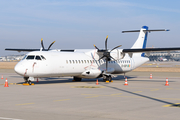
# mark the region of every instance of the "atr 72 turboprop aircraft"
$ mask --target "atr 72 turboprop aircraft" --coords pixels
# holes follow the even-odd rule
[[[159,31],[170,31],[168,30],[162,29],[148,30],[148,26],[143,26],[140,30],[122,31],[123,33],[130,32],[140,32],[138,38],[134,44],[130,49],[118,49],[121,45],[116,47],[111,50],[107,49],[107,44],[108,36],[106,37],[105,44],[105,49],[100,49],[94,45],[95,49],[76,49],[72,50],[50,49],[50,48],[54,42],[50,45],[48,49],[44,49],[43,41],[41,38],[41,42],[42,48],[40,49],[6,49],[4,50],[19,51],[29,51],[21,61],[16,65],[14,69],[16,73],[24,77],[25,82],[31,84],[31,81],[34,81],[35,78],[48,77],[56,77],[73,76],[75,81],[81,81],[82,78],[96,78],[103,77],[103,81],[111,81],[114,74],[119,74],[129,72],[150,60],[144,56],[145,52],[147,53],[151,52],[160,51],[173,51],[180,50],[180,48],[146,48],[147,36],[148,32]]]

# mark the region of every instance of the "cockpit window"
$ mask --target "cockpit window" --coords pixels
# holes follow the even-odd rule
[[[35,56],[33,55],[29,55],[29,57],[28,55],[26,59],[29,60],[33,60]]]
[[[44,61],[45,60],[47,59],[45,57],[41,55],[41,57]]]
[[[41,60],[40,56],[36,56],[35,59],[37,60]]]
[[[28,55],[25,55],[22,60],[24,60],[27,56]]]

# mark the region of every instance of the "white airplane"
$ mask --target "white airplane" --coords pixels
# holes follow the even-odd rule
[[[118,49],[121,45],[118,46],[109,51],[107,48],[107,42],[108,36],[106,37],[105,44],[105,49],[100,49],[94,45],[95,49],[82,49],[66,50],[56,49],[50,50],[50,48],[55,41],[50,45],[48,49],[44,49],[43,41],[41,38],[41,42],[42,48],[40,49],[6,49],[4,50],[25,51],[33,51],[26,54],[24,58],[16,65],[14,69],[16,73],[24,77],[25,82],[29,83],[29,84],[37,78],[46,77],[61,77],[70,76],[74,77],[74,81],[81,81],[82,78],[98,78],[103,77],[103,81],[111,81],[115,74],[120,74],[124,73],[131,71],[136,68],[150,60],[144,56],[145,53],[158,51],[173,51],[180,50],[180,48],[146,48],[147,36],[148,32],[157,31],[170,31],[164,29],[148,30],[148,26],[144,26],[140,29],[142,30],[122,31],[123,33],[128,32],[140,32],[138,38],[134,44],[130,49]]]

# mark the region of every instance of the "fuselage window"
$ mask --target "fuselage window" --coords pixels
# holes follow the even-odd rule
[[[81,62],[80,59],[79,61],[78,59],[80,65]]]
[[[68,64],[68,60],[66,60],[67,65]]]
[[[36,56],[35,59],[37,60],[41,60],[40,56]]]
[[[89,63],[89,60],[87,60],[87,63]]]
[[[83,63],[83,60],[80,61]]]
[[[71,60],[69,60],[69,61],[71,65]]]
[[[84,63],[86,63],[86,60],[84,60]]]
[[[91,59],[90,62],[91,63],[92,63]]]
[[[73,60],[73,65],[75,63],[73,59],[72,62]]]
[[[78,63],[77,59],[76,61],[76,65]]]
[[[41,57],[44,61],[45,60],[47,59],[45,57],[41,55]]]
[[[34,55],[30,55],[25,59],[30,60],[34,60],[35,55],[34,57]]]

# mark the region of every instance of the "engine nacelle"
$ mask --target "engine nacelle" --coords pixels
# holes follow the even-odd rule
[[[123,59],[125,55],[126,54],[122,52],[122,49],[116,49],[112,51],[111,54],[112,57],[117,60]]]
[[[101,72],[102,74],[101,70],[97,69],[88,69],[90,70],[86,70],[81,74],[83,78],[98,78],[96,77],[100,76]]]

